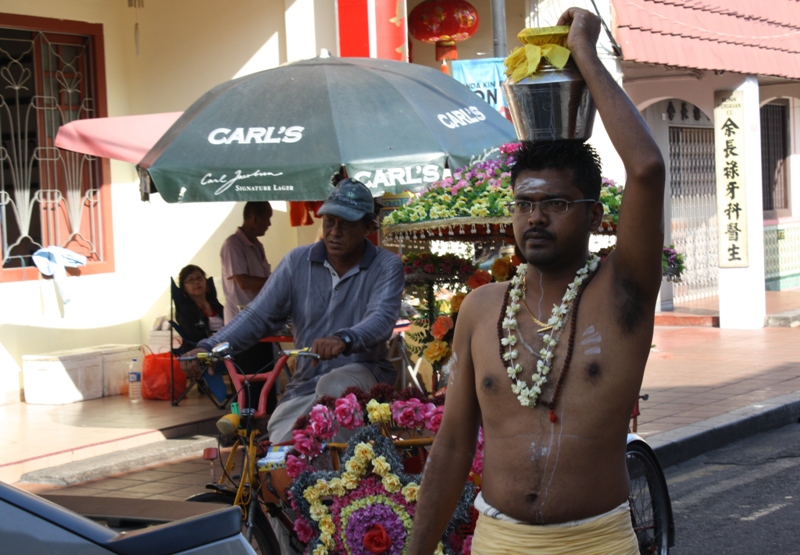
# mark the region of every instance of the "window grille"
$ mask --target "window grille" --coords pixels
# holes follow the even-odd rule
[[[762,188],[763,210],[767,212],[784,210],[789,210],[787,165],[788,151],[788,107],[785,102],[778,101],[764,105],[760,110],[761,130],[762,178]]]
[[[101,163],[96,158],[59,149],[54,146],[56,132],[61,125],[70,121],[98,116],[96,106],[97,93],[95,38],[90,35],[59,33],[48,30],[0,27],[0,167],[0,254],[3,274],[32,265],[31,256],[38,248],[49,246],[62,246],[86,256],[90,264],[104,262],[107,258],[104,231],[110,222],[103,221],[111,215],[102,185]],[[0,282],[10,278],[0,275]]]

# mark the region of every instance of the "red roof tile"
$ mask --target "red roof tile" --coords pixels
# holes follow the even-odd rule
[[[800,0],[612,0],[614,11],[614,34],[622,49],[624,60],[710,70],[717,70],[800,79]]]

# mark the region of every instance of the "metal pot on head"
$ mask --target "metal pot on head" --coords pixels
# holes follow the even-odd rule
[[[557,69],[544,60],[536,73],[515,83],[510,78],[503,82],[502,86],[517,135],[520,140],[537,141],[547,141],[571,139],[585,141],[591,137],[596,108],[585,82],[575,63],[571,60],[561,69]]]

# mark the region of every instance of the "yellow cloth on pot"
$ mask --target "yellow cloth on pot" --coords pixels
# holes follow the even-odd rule
[[[556,26],[558,27],[534,28],[523,29],[518,35],[518,39],[523,42],[523,46],[517,48],[506,58],[505,63],[507,69],[505,73],[507,77],[511,78],[515,83],[536,73],[543,57],[554,67],[562,69],[569,59],[570,53],[566,46],[566,41],[569,30],[569,26]]]

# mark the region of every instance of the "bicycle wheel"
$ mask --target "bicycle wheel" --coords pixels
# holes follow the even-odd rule
[[[632,522],[639,546],[640,555],[668,555],[670,539],[669,497],[659,464],[647,446],[637,442],[633,442],[627,445],[626,457],[630,483],[630,500]]]
[[[259,509],[254,516],[254,525],[251,530],[249,543],[255,552],[260,555],[281,555],[280,547],[272,529],[265,515]],[[192,502],[217,503],[229,505],[233,505],[233,497],[222,493],[209,492],[193,496],[187,500]],[[247,532],[245,529],[245,524],[243,521],[242,526],[242,533],[247,539]]]

